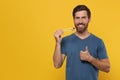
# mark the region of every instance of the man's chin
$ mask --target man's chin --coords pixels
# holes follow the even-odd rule
[[[77,32],[80,33],[84,33],[86,31],[87,27],[82,27],[80,28],[81,27],[77,28]]]
[[[84,33],[85,31],[85,29],[78,29],[77,32],[80,33]]]

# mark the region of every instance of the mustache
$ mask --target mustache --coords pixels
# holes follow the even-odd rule
[[[77,26],[80,25],[86,25],[83,23],[78,23]]]

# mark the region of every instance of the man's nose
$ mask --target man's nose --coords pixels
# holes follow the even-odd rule
[[[80,18],[79,21],[81,24],[83,21],[83,19]]]

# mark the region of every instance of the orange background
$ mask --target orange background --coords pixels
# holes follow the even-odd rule
[[[65,80],[65,62],[61,69],[55,69],[53,65],[53,61],[52,60],[55,43],[53,35],[56,29],[63,28],[69,28],[74,26],[73,24],[72,15],[72,11],[75,6],[79,4],[84,4],[88,6],[91,10],[92,14],[92,18],[89,27],[89,31],[103,39],[105,43],[110,60],[111,64],[111,69],[110,73],[107,74],[103,72],[100,72],[99,79],[100,80],[120,80],[120,75],[119,77],[120,69],[119,59],[120,57],[120,51],[119,47],[120,43],[120,36],[119,38],[120,30],[120,4],[120,0],[1,0],[0,3],[0,80]],[[64,34],[67,35],[71,33],[72,32],[68,32]]]

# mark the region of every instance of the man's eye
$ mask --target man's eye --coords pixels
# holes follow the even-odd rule
[[[79,17],[76,17],[76,19],[79,19]]]

